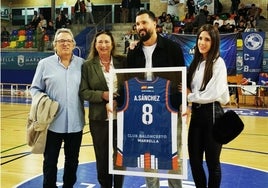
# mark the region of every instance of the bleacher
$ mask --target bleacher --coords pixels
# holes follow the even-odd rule
[[[19,51],[36,52],[35,41],[35,33],[25,29],[18,27],[7,27],[10,31],[11,35],[10,36],[10,40],[9,45],[5,44],[1,49],[1,51],[6,52],[17,52]],[[1,95],[20,96],[29,96],[28,90],[29,86],[29,81],[21,83],[19,82],[15,83],[11,83],[8,81],[3,82],[2,78],[1,89]],[[72,28],[72,31],[82,35],[75,35],[75,38],[79,47],[75,49],[75,53],[80,56],[86,56],[87,48],[84,43],[86,36],[90,31],[89,27],[81,26],[77,25],[76,27]],[[132,24],[125,24],[124,27],[120,24],[116,24],[112,25],[107,26],[111,29],[117,42],[117,48],[119,48],[119,53],[123,52],[124,45],[122,39],[122,34],[127,32],[130,28]],[[262,19],[259,23],[258,28],[262,29],[266,34],[264,46],[264,50],[267,51],[268,49],[268,19]],[[241,89],[239,92],[240,97],[243,97],[241,102],[245,102],[245,99],[251,103],[254,101],[254,97],[246,96],[242,96]],[[14,70],[8,70],[8,75],[13,74]],[[26,70],[21,70],[21,72],[25,72],[25,74],[30,75]],[[237,47],[241,49],[243,43],[240,43]],[[47,52],[54,52],[51,50],[47,50]],[[19,79],[24,81],[24,77]],[[98,31],[101,27],[97,29]],[[94,31],[92,35],[96,32]],[[89,41],[89,39],[85,40]]]
[[[24,96],[30,97],[28,90],[34,74],[35,70],[37,64],[40,59],[48,56],[53,54],[54,52],[52,48],[45,48],[45,52],[38,52],[36,46],[36,33],[29,29],[25,29],[25,27],[11,26],[4,23],[3,26],[5,26],[10,33],[10,40],[5,43],[5,45],[1,46],[1,63],[2,67],[1,74],[1,96],[5,95],[15,97]],[[108,23],[106,19],[109,19],[110,13],[108,13],[99,23],[93,26],[88,26],[80,24],[71,25],[70,28],[74,34],[77,45],[74,50],[74,54],[79,56],[83,58],[86,58],[90,45],[90,42],[95,34],[96,31],[100,30],[111,29],[111,24],[106,24]],[[45,43],[49,38],[44,37]]]

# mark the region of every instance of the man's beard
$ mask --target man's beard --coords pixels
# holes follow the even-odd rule
[[[151,35],[152,34],[148,32],[143,30],[145,33],[146,34],[142,33],[143,34],[139,33],[140,41],[143,42],[144,42],[150,39]]]

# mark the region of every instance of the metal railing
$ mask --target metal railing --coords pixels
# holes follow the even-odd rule
[[[110,24],[110,26],[112,26],[111,21],[112,11],[111,11],[105,15],[104,18],[103,18],[93,27],[95,28],[90,31],[89,32],[86,37],[86,54],[88,53],[90,49],[91,43],[96,33],[101,30],[106,30]]]
[[[29,89],[31,85],[32,84],[26,84],[10,83],[0,83],[1,95],[2,96],[18,96],[31,97],[29,90]]]

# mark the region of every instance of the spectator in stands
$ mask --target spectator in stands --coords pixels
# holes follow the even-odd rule
[[[223,21],[224,20],[220,19],[219,15],[216,15],[214,22],[213,20],[213,24],[214,26],[216,22],[217,23],[219,24],[219,28],[223,25]]]
[[[252,4],[250,8],[249,8],[247,13],[249,17],[250,16],[251,16],[255,17],[257,14],[257,10],[258,12],[256,5],[254,4]]]
[[[192,34],[194,31],[193,23],[189,22],[187,23],[185,23],[182,29],[182,32],[185,34]]]
[[[126,54],[128,50],[130,43],[130,38],[131,34],[132,33],[128,32],[123,36],[124,44],[124,54]]]
[[[184,23],[190,23],[194,21],[194,18],[190,16],[191,15],[187,12],[185,15],[185,18],[183,20]]]
[[[240,3],[240,0],[231,0],[231,13],[234,14],[238,14],[238,7]]]
[[[156,31],[158,34],[162,34],[163,33],[163,29],[162,26],[161,26],[157,24],[156,27]]]
[[[261,9],[254,4],[252,4],[250,9],[248,11],[248,16],[249,20],[251,16],[252,18],[253,16],[254,20],[256,20],[256,24],[255,27],[257,25],[260,17]]]
[[[238,32],[238,37],[236,38],[241,39],[242,39],[242,34],[246,28],[245,23],[245,21],[241,20],[237,26],[236,25],[235,32]]]
[[[127,23],[129,20],[129,2],[130,4],[129,0],[122,0],[121,5],[121,22],[123,23]]]
[[[209,16],[208,14],[206,23],[209,24],[213,25],[214,18],[213,20],[213,18],[210,14]]]
[[[81,11],[81,5],[79,4],[81,4],[80,0],[77,0],[74,7],[75,20],[75,24],[78,24],[78,21],[81,25],[82,23],[82,18],[83,20],[81,13],[82,9]]]
[[[65,14],[63,10],[60,10],[60,12],[61,16],[65,23],[67,22],[67,14]]]
[[[166,12],[162,12],[162,14],[158,17],[157,24],[162,27],[163,27],[165,20],[166,22],[167,13]]]
[[[188,12],[190,16],[190,17],[194,17],[195,13],[196,15],[195,8],[195,1],[193,0],[187,0],[187,4]]]
[[[130,36],[131,40],[135,41],[139,40],[139,36],[136,29],[136,25],[135,23],[132,27],[131,34],[131,38]]]
[[[242,16],[244,15],[239,15],[238,19],[236,21],[236,26],[238,26],[240,22],[243,22],[245,24],[246,23],[246,19]]]
[[[247,21],[247,25],[250,25],[250,28],[256,28],[256,20],[254,16],[249,16],[249,19]]]
[[[54,24],[53,24],[52,20],[49,20],[48,25],[46,29],[46,34],[48,34],[50,36],[54,36],[55,32]]]
[[[136,25],[135,23],[132,27],[132,29],[124,35],[123,39],[125,43],[124,52],[125,55],[128,51],[128,50],[130,43],[131,42],[139,40],[139,38],[138,34],[136,30]]]
[[[187,12],[184,19],[183,20],[181,26],[182,24],[182,32],[189,34],[193,32],[193,24],[194,18],[190,16],[191,15]]]
[[[241,20],[236,27],[236,31],[240,32],[244,32],[244,31],[246,27],[245,23],[246,24],[247,23],[243,20]]]
[[[222,3],[218,0],[214,0],[214,14],[216,14],[216,15],[221,13],[223,8],[223,7]]]
[[[91,24],[89,23],[95,24],[93,13],[93,2],[92,4],[91,0],[86,0],[85,3],[85,9],[86,13],[85,18],[86,23]]]
[[[234,32],[236,23],[235,24],[234,15],[228,15],[228,17],[226,21],[225,19],[223,26],[221,27],[223,31],[223,32],[230,33]]]
[[[46,44],[47,50],[52,50],[53,48],[52,42],[54,38],[55,33],[55,29],[52,21],[50,20],[48,23],[48,25],[46,29],[46,34],[48,35],[49,39],[47,42],[47,46]]]
[[[135,22],[135,20],[137,12],[140,10],[141,5],[141,1],[139,0],[131,0],[130,2],[129,9],[130,7],[131,16],[131,20],[134,24]]]
[[[86,12],[85,1],[83,0],[81,0],[80,3],[81,12],[82,24],[85,22],[86,18]]]
[[[66,21],[65,23],[66,19],[62,18],[62,14],[58,14],[58,15],[55,22],[55,26],[56,30],[60,29],[61,28],[66,28]]]
[[[2,30],[1,28],[1,42],[8,41],[9,41],[10,34],[7,30],[5,26],[1,26]]]
[[[207,5],[204,5],[203,10],[206,17],[210,14],[209,13]]]
[[[49,126],[46,139],[43,164],[43,186],[39,185],[36,187],[51,188],[57,188],[57,166],[59,158],[59,154],[63,146],[63,148],[65,157],[64,164],[62,187],[73,188],[77,178],[76,174],[78,166],[80,148],[83,134],[84,120],[84,112],[83,103],[79,96],[79,89],[81,78],[81,67],[83,63],[83,59],[72,54],[75,46],[75,41],[72,33],[70,29],[62,28],[57,31],[53,42],[53,46],[55,50],[55,54],[52,55],[39,61],[31,86],[30,92],[33,97],[41,93],[43,93],[53,100],[57,101],[59,104],[59,108],[56,116],[53,121]]]
[[[247,19],[247,14],[248,10],[243,2],[242,4],[241,2],[240,7],[238,10],[238,14],[239,16],[243,16],[244,19]]]
[[[165,33],[169,33],[169,34],[173,32],[173,24],[171,20],[171,17],[168,13],[166,20],[163,24],[163,32]]]
[[[42,22],[40,21],[36,29],[36,37],[37,47],[37,51],[42,51],[40,52],[44,51],[44,38],[45,30],[42,26]]]
[[[178,17],[179,15],[178,6],[180,2],[180,0],[167,0],[167,14],[169,14],[173,17],[171,18],[175,17]]]
[[[246,27],[244,31],[245,32],[255,32],[258,30],[249,22],[246,23]]]
[[[214,25],[213,23],[213,27],[219,31],[219,23],[217,21]]]
[[[71,19],[69,17],[67,13],[65,16],[66,24],[66,28],[68,28],[72,23]]]
[[[47,20],[45,19],[43,14],[38,15],[40,16],[41,27],[42,26],[45,30],[47,27]]]
[[[194,33],[196,33],[196,32],[202,25],[206,24],[207,18],[204,13],[203,9],[200,9],[199,13],[195,18],[193,22],[194,29]]]
[[[32,28],[35,30],[37,27],[40,21],[40,16],[39,16],[37,11],[34,11],[34,13],[31,23],[30,23]]]

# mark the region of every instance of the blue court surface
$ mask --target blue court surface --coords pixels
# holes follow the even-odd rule
[[[246,167],[234,165],[230,164],[222,163],[222,179],[221,188],[268,188],[268,172],[258,170]],[[95,169],[96,163],[94,162],[80,164],[77,173],[77,182],[74,187],[77,188],[100,188],[96,178],[96,167]],[[145,181],[145,177],[129,176],[125,176],[124,187],[129,188],[146,188]],[[16,186],[18,188],[36,188],[42,186],[42,174],[31,179],[27,180]],[[195,188],[193,180],[190,171],[188,174],[188,180],[182,180],[183,188]],[[59,169],[58,174],[58,188],[62,187],[62,179],[63,169]],[[161,188],[168,188],[168,183],[166,179],[160,179],[160,184]]]
[[[236,164],[221,163],[222,167],[222,179],[221,188],[268,188],[268,171],[264,171],[244,166],[240,166]],[[96,169],[96,164],[93,160],[93,162],[85,163],[79,165],[77,173],[77,182],[73,188],[100,188],[97,180]],[[268,117],[268,108],[259,108],[253,109],[239,108],[233,107],[235,108],[224,108],[225,111],[231,109],[235,111],[238,115],[245,116],[257,116]],[[146,188],[145,181],[145,177],[131,176],[125,176],[124,187],[129,188]],[[42,186],[43,177],[42,174],[31,178],[22,182],[14,187],[19,188],[36,188]],[[31,98],[19,97],[1,97],[1,103],[19,103],[29,105],[31,104]],[[192,177],[190,168],[188,163],[188,178],[182,181],[183,188],[195,188],[195,186]],[[58,187],[61,188],[62,186],[62,181],[63,169],[58,169]],[[161,188],[168,188],[168,181],[165,179],[160,179],[160,184]],[[85,101],[85,106],[89,106],[88,105]]]

